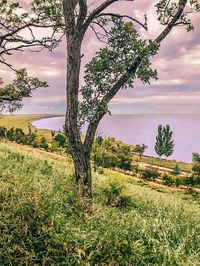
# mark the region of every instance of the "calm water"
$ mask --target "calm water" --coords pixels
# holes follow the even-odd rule
[[[159,124],[169,124],[173,131],[173,135],[175,146],[173,155],[169,158],[187,162],[192,162],[192,152],[200,152],[200,115],[114,115],[112,116],[108,116],[103,119],[99,125],[98,132],[105,136],[113,136],[117,139],[129,144],[144,144],[148,145],[145,155],[151,155],[156,156],[154,149],[155,139],[157,132],[157,128]],[[39,128],[44,128],[52,130],[63,130],[64,118],[62,117],[55,118],[51,118],[39,120],[32,124]],[[83,133],[86,131],[83,129]]]

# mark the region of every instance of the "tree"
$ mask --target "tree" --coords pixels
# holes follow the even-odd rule
[[[173,131],[170,130],[170,126],[168,125],[164,126],[164,127],[161,125],[158,126],[158,133],[156,138],[155,149],[156,153],[160,156],[158,157],[162,157],[162,155],[166,155],[164,156],[168,157],[171,155],[172,155],[174,149],[174,145],[172,137]]]
[[[64,31],[66,39],[67,63],[67,80],[66,84],[67,104],[65,130],[70,142],[72,156],[75,168],[75,178],[81,193],[91,206],[92,199],[92,180],[90,160],[93,142],[98,125],[101,120],[109,111],[108,104],[120,89],[132,86],[136,77],[145,83],[149,83],[152,78],[157,78],[157,72],[151,68],[151,58],[158,52],[161,43],[171,31],[174,27],[183,25],[186,26],[188,31],[193,29],[190,19],[186,18],[188,13],[199,11],[200,7],[197,0],[190,1],[186,0],[173,1],[159,0],[155,6],[158,15],[158,19],[164,27],[163,31],[153,40],[143,40],[140,36],[137,30],[138,26],[148,30],[148,22],[145,15],[143,23],[138,20],[127,15],[107,12],[107,8],[118,2],[122,4],[120,0],[105,0],[95,4],[85,0],[62,0],[62,5],[60,0],[32,0],[30,6],[34,14],[40,14],[38,20],[50,21],[50,24],[61,22],[64,23]],[[99,41],[107,42],[105,47],[101,49],[86,67],[85,72],[85,85],[80,89],[80,70],[82,55],[81,49],[84,37],[89,28],[93,29]],[[88,127],[84,141],[82,138],[80,128],[83,121],[88,121]],[[61,24],[59,29],[63,29]]]
[[[196,153],[192,153],[192,161],[195,163],[200,163],[200,154]]]
[[[0,64],[4,64],[16,72],[16,77],[13,83],[3,85],[3,80],[0,78],[0,113],[8,111],[13,112],[22,106],[22,101],[24,97],[31,97],[32,90],[41,87],[48,87],[47,83],[38,80],[40,79],[29,77],[25,69],[16,70],[8,61],[7,57],[9,57],[15,52],[20,52],[30,48],[35,50],[33,51],[39,51],[44,48],[51,50],[58,46],[61,39],[60,35],[57,39],[57,32],[62,30],[59,13],[52,23],[51,23],[50,19],[40,12],[35,10],[34,2],[32,5],[32,13],[25,12],[23,6],[20,5],[18,1],[14,2],[2,0],[0,4]],[[39,28],[46,28],[51,29],[51,33],[49,35],[38,38],[34,31]]]
[[[140,157],[140,160],[141,158],[145,151],[145,150],[149,147],[144,144],[140,145],[136,145],[133,150],[133,152],[137,153]]]
[[[5,86],[0,86],[0,114],[4,111],[13,112],[21,107],[23,98],[27,97],[31,97],[31,95],[32,91],[40,87],[48,87],[47,83],[45,82],[39,81],[39,79],[37,78],[28,77],[27,73],[25,69],[21,69],[16,72],[16,77],[15,79],[12,83],[4,85]]]
[[[172,174],[175,175],[179,175],[180,173],[180,169],[179,164],[176,164],[173,169]]]
[[[159,125],[158,128],[158,132],[156,137],[155,150],[159,157],[161,158],[164,154],[164,138],[162,125]]]
[[[173,154],[174,148],[174,143],[172,137],[173,133],[174,132],[170,130],[170,126],[168,125],[167,125],[163,128],[164,138],[164,155],[167,157],[171,156]]]

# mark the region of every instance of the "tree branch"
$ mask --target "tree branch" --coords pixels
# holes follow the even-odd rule
[[[84,34],[87,30],[92,21],[103,11],[108,7],[114,3],[119,1],[121,0],[107,0],[105,1],[98,7],[92,11],[85,22],[83,26],[83,32]],[[125,0],[128,1],[135,1],[133,0]]]
[[[108,16],[120,18],[126,18],[134,22],[135,22],[145,29],[147,31],[148,29],[147,28],[146,17],[145,19],[145,23],[143,23],[136,19],[132,17],[127,15],[123,15],[114,13],[102,13],[98,15],[97,14],[96,18],[103,16]]]
[[[92,147],[92,146],[97,128],[100,121],[107,112],[107,105],[120,89],[128,80],[130,76],[135,74],[143,58],[139,55],[135,60],[132,65],[127,71],[126,73],[122,75],[109,91],[102,99],[100,103],[100,105],[104,106],[104,110],[94,115],[88,126],[84,143],[83,144],[85,148],[86,149],[90,151],[91,151]],[[157,38],[153,41],[159,44],[160,44],[163,39],[167,36],[172,29],[174,27],[181,16],[184,10],[188,0],[179,0],[179,5],[178,9],[176,13],[167,26],[161,33]]]

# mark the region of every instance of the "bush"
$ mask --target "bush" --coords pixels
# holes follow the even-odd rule
[[[4,127],[0,127],[0,138],[5,138],[6,137],[7,129]]]
[[[192,175],[188,175],[184,177],[183,180],[183,184],[187,186],[194,185],[195,183],[194,176]]]
[[[21,128],[12,128],[8,130],[6,135],[8,139],[8,140],[17,142],[18,143],[22,143],[23,141],[23,137],[24,139],[25,134]]]
[[[182,183],[183,185],[183,180],[181,180],[181,179],[177,177],[176,179],[175,177],[175,181],[174,179],[176,187],[179,187]]]
[[[36,138],[36,134],[34,133],[30,133],[26,135],[22,138],[22,144],[27,145],[33,146],[34,142]]]
[[[53,138],[53,140],[57,142],[58,144],[58,146],[63,147],[64,147],[66,141],[66,137],[62,134],[58,133],[60,134],[55,135]]]
[[[165,185],[170,186],[174,183],[174,180],[172,176],[166,173],[165,173],[162,178],[163,180]]]
[[[101,184],[101,187],[106,204],[109,205],[116,207],[126,207],[130,205],[131,205],[131,197],[126,194],[125,189],[126,189],[125,180],[123,179],[116,178],[112,178],[108,180],[108,181]]]
[[[193,174],[194,183],[196,184],[200,184],[200,163],[196,163],[192,168]]]
[[[173,169],[172,174],[175,175],[179,175],[180,173],[180,168],[178,164],[177,163]]]
[[[109,138],[102,139],[98,143],[96,140],[93,150],[93,158],[95,166],[101,166],[107,168],[115,167],[120,168],[125,170],[129,170],[131,169],[132,157],[131,147],[129,145],[125,144],[120,141],[118,141],[111,137],[107,137]]]
[[[146,179],[147,180],[154,180],[154,179],[159,177],[160,175],[159,173],[156,169],[150,168],[147,169],[142,171],[142,178]]]

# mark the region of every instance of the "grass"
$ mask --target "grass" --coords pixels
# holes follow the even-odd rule
[[[0,143],[0,218],[0,255],[0,265],[4,266],[11,265],[111,265],[157,265],[172,266],[179,265],[198,266],[200,259],[200,206],[198,202],[190,199],[186,200],[183,195],[165,191],[165,193],[153,190],[149,187],[126,180],[126,191],[132,200],[132,205],[123,209],[107,206],[102,201],[101,182],[109,182],[109,178],[126,178],[122,175],[108,170],[103,174],[94,173],[93,177],[94,181],[94,211],[90,214],[84,214],[81,202],[77,201],[74,195],[74,185],[71,177],[72,171],[72,165],[69,159],[49,153],[11,143]]]
[[[161,159],[155,157],[147,156],[142,156],[141,159],[138,155],[134,155],[133,158],[133,160],[137,162],[141,162],[154,165],[161,167],[165,167],[171,169],[172,169],[176,166],[177,162],[179,166],[181,170],[181,171],[188,172],[190,172],[192,169],[193,164],[191,163],[180,162],[175,160]]]
[[[5,127],[9,129],[13,127],[17,128],[21,128],[24,132],[28,133],[28,126],[32,126],[31,127],[34,132],[35,128],[35,127],[31,125],[31,122],[41,119],[47,118],[60,116],[61,115],[41,114],[38,114],[34,115],[8,115],[0,117],[0,126]],[[51,139],[51,135],[49,130],[45,129],[37,129],[38,133],[39,134],[43,136],[48,140],[49,139]]]

